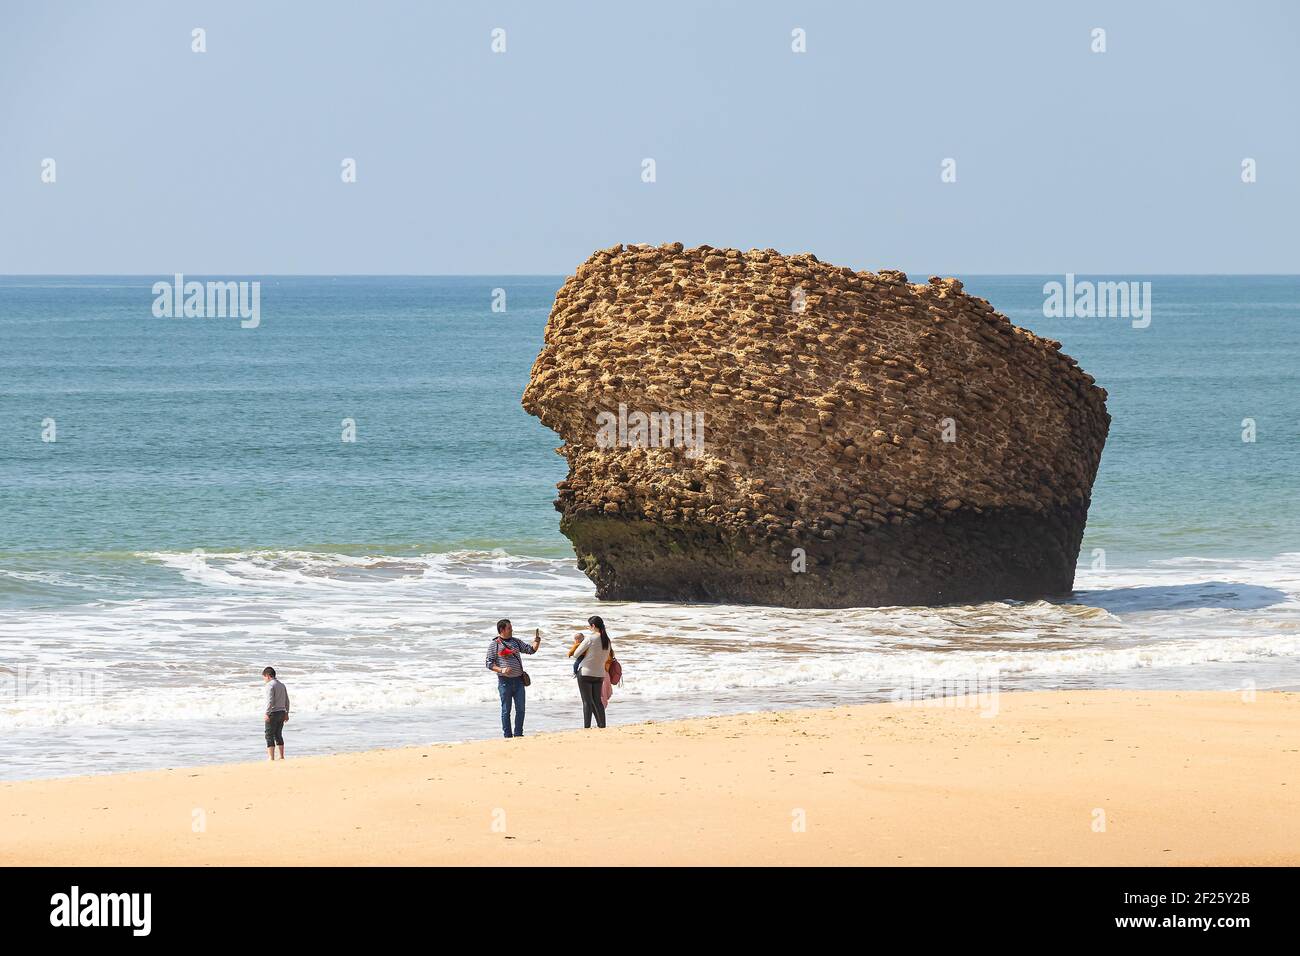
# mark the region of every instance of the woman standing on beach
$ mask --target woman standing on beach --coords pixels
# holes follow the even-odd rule
[[[602,619],[598,616],[593,616],[587,620],[591,630],[589,634],[577,633],[568,656],[578,655],[575,672],[583,705],[585,728],[590,728],[594,714],[598,728],[606,728],[606,716],[602,685],[614,657],[611,642]]]

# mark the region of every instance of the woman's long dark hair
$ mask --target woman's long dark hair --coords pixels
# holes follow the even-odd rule
[[[598,616],[593,616],[588,619],[588,624],[596,628],[601,636],[603,649],[609,649],[611,643],[602,618]]]

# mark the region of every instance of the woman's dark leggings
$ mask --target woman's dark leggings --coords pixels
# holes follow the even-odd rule
[[[584,710],[584,728],[590,728],[594,713],[598,728],[606,728],[606,715],[605,708],[601,700],[601,691],[603,678],[579,675],[577,679]]]

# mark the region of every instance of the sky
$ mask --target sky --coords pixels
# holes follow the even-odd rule
[[[1300,55],[1300,4],[1288,2],[1000,3],[618,2],[173,2],[0,0],[0,274],[568,274],[594,250],[624,241],[800,251],[858,269],[901,268],[915,275],[1003,273],[1300,273]],[[1242,160],[1255,160],[1256,182],[1242,182]],[[194,28],[206,31],[206,53],[192,51]],[[343,182],[343,160],[356,160],[356,182]],[[804,30],[806,52],[793,52],[793,30]],[[491,49],[496,28],[505,31],[505,53]],[[54,159],[55,182],[42,182],[46,159]],[[1105,52],[1094,52],[1096,28],[1105,30]],[[955,181],[942,181],[947,159],[955,160]],[[645,181],[644,160],[654,160],[654,182]]]

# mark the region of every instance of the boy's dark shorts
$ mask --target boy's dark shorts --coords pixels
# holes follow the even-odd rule
[[[267,748],[277,745],[284,746],[282,731],[287,714],[283,711],[277,711],[270,714],[265,722],[265,739]]]

